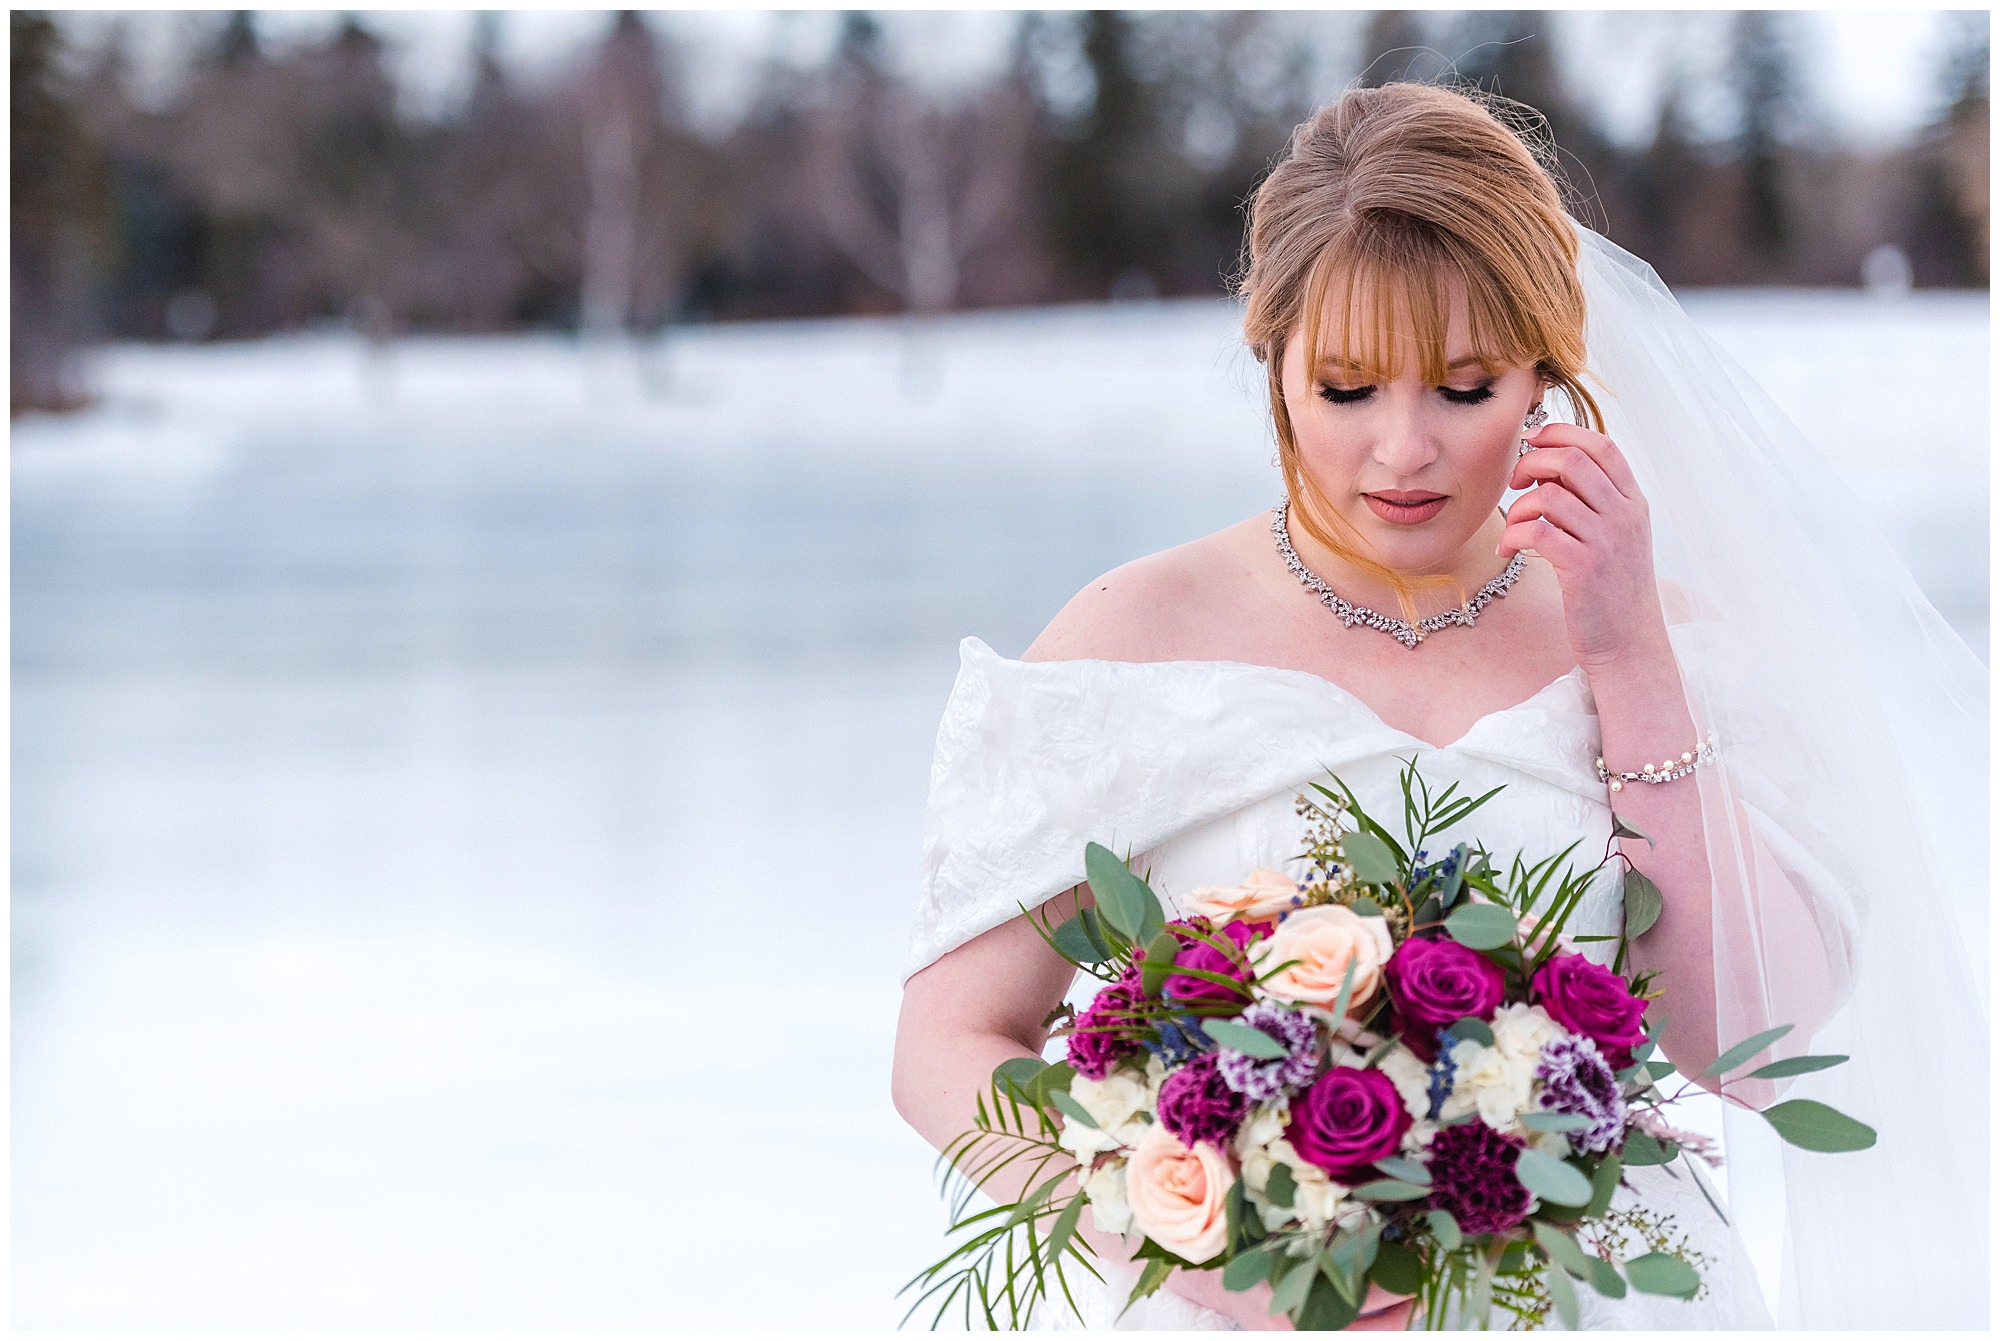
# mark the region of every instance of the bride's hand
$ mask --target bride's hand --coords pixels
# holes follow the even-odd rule
[[[1529,490],[1508,508],[1498,553],[1505,557],[1529,548],[1551,563],[1560,586],[1569,641],[1578,664],[1588,672],[1658,648],[1665,640],[1665,621],[1658,596],[1647,503],[1624,456],[1608,436],[1571,424],[1549,423],[1528,438],[1538,449],[1525,453],[1515,465],[1508,487]]]

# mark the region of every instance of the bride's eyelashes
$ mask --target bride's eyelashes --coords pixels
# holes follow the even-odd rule
[[[1492,383],[1488,382],[1469,389],[1460,389],[1444,386],[1435,389],[1449,403],[1468,406],[1481,404],[1491,399],[1494,394]],[[1373,384],[1349,389],[1322,384],[1316,386],[1317,395],[1330,403],[1338,405],[1356,404],[1366,399],[1376,390]]]

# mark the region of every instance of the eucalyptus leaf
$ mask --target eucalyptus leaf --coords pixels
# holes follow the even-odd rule
[[[1702,1074],[1709,1077],[1720,1077],[1744,1063],[1790,1032],[1794,1026],[1787,1024],[1760,1033],[1726,1050]]]
[[[1382,907],[1373,899],[1364,895],[1357,898],[1349,905],[1352,911],[1361,916],[1382,916]]]
[[[1289,1267],[1274,1285],[1269,1310],[1270,1314],[1291,1313],[1303,1305],[1314,1280],[1319,1275],[1317,1258],[1306,1258]]]
[[[1654,882],[1638,870],[1627,868],[1623,879],[1624,933],[1629,939],[1643,935],[1654,926],[1663,911],[1664,903],[1662,893]]]
[[[1296,1193],[1296,1181],[1288,1165],[1278,1163],[1273,1165],[1266,1184],[1265,1199],[1275,1206],[1288,1209],[1293,1206]]]
[[[1053,1105],[1068,1117],[1086,1127],[1098,1130],[1099,1125],[1083,1106],[1066,1090],[1055,1090],[1050,1095]]]
[[[1388,1176],[1419,1186],[1431,1186],[1432,1177],[1428,1169],[1415,1161],[1401,1157],[1386,1157],[1376,1161],[1375,1167]]]
[[[1427,1218],[1433,1235],[1445,1252],[1456,1251],[1462,1242],[1462,1232],[1454,1215],[1447,1209],[1435,1208],[1427,1211]]]
[[[1009,1058],[996,1066],[992,1074],[992,1085],[1002,1094],[1024,1103],[1032,1103],[1032,1084],[1046,1066],[1040,1059],[1031,1057]]]
[[[1155,897],[1145,883],[1109,850],[1100,844],[1092,842],[1086,845],[1086,876],[1098,909],[1106,924],[1133,944],[1143,943],[1141,934],[1146,922],[1146,904]]]
[[[1692,1296],[1700,1287],[1700,1277],[1693,1267],[1680,1259],[1661,1252],[1650,1252],[1625,1263],[1625,1278],[1633,1289],[1649,1294],[1686,1298]]]
[[[1390,1201],[1408,1201],[1421,1199],[1429,1195],[1429,1187],[1391,1178],[1374,1180],[1362,1184],[1352,1189],[1351,1195],[1362,1200]]]
[[[1591,1176],[1592,1196],[1584,1211],[1584,1218],[1588,1219],[1603,1215],[1608,1209],[1620,1181],[1623,1161],[1616,1155],[1605,1155]]]
[[[1335,1259],[1331,1251],[1322,1251],[1317,1258],[1318,1271],[1326,1283],[1330,1285],[1345,1303],[1358,1309],[1359,1302],[1365,1293],[1364,1286],[1345,1265]],[[1320,1289],[1316,1282],[1312,1289]]]
[[[1558,1263],[1566,1271],[1581,1278],[1591,1273],[1590,1258],[1569,1234],[1547,1223],[1534,1221],[1532,1227],[1535,1239],[1552,1261]]]
[[[1650,845],[1654,842],[1645,834],[1632,826],[1614,813],[1612,817],[1612,835],[1617,838],[1629,838],[1645,841]]]
[[[1518,932],[1517,919],[1511,910],[1499,904],[1485,903],[1466,903],[1455,910],[1445,919],[1445,930],[1456,942],[1476,950],[1493,950],[1514,940]]]
[[[1339,843],[1340,853],[1357,880],[1370,885],[1395,884],[1402,876],[1399,865],[1389,846],[1373,833],[1358,831],[1343,836]]]
[[[1544,1275],[1551,1300],[1566,1328],[1573,1331],[1579,1328],[1579,1310],[1577,1297],[1568,1273],[1562,1267],[1551,1264]]]
[[[1158,997],[1166,978],[1172,973],[1180,943],[1168,932],[1162,931],[1146,945],[1140,973],[1142,990],[1147,997]]]
[[[1424,1274],[1423,1262],[1416,1252],[1399,1243],[1383,1241],[1378,1246],[1375,1259],[1369,1273],[1373,1282],[1389,1293],[1401,1295],[1415,1295],[1421,1290]]]
[[[1051,935],[1051,941],[1058,952],[1073,963],[1080,965],[1091,965],[1105,962],[1112,957],[1110,949],[1093,938],[1086,916],[1096,910],[1087,909],[1060,924]]]
[[[1492,1047],[1495,1041],[1490,1025],[1474,1016],[1467,1016],[1456,1021],[1447,1028],[1446,1032],[1454,1037],[1471,1040],[1485,1047]]]
[[[1583,1207],[1591,1198],[1591,1181],[1574,1167],[1544,1152],[1530,1148],[1522,1151],[1515,1164],[1515,1175],[1524,1187],[1547,1202],[1566,1207]]]
[[[1612,1263],[1593,1256],[1590,1260],[1591,1280],[1593,1287],[1601,1296],[1612,1299],[1619,1299],[1625,1297],[1627,1289],[1624,1281]]]
[[[1641,1167],[1667,1164],[1679,1155],[1679,1146],[1673,1142],[1661,1140],[1643,1131],[1634,1129],[1627,1132],[1622,1154],[1623,1165],[1630,1167]]]
[[[1844,1063],[1850,1059],[1845,1055],[1807,1055],[1771,1062],[1749,1073],[1749,1078],[1771,1079],[1811,1073]]]
[[[1324,1331],[1345,1330],[1359,1315],[1358,1304],[1349,1302],[1321,1275],[1315,1273],[1307,1299],[1294,1317],[1295,1328],[1299,1330]]]
[[[1540,1111],[1533,1111],[1519,1114],[1518,1119],[1523,1126],[1531,1130],[1544,1131],[1570,1131],[1583,1129],[1591,1126],[1591,1120],[1580,1114]]]
[[[1288,1056],[1288,1049],[1281,1043],[1260,1029],[1231,1020],[1202,1020],[1202,1027],[1218,1046],[1228,1048],[1255,1058],[1276,1059]]]
[[[1876,1145],[1877,1135],[1874,1129],[1824,1104],[1809,1099],[1794,1099],[1781,1102],[1763,1110],[1762,1114],[1784,1140],[1805,1149],[1836,1153],[1866,1149]]]
[[[1223,1284],[1226,1289],[1235,1292],[1248,1290],[1264,1282],[1272,1264],[1270,1251],[1262,1248],[1252,1248],[1238,1255],[1225,1266],[1223,1273]]]

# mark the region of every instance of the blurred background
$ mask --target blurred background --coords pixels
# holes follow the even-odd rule
[[[886,1087],[932,738],[965,634],[1014,656],[1077,587],[1116,563],[1240,520],[1277,496],[1260,381],[1227,302],[1247,196],[1297,120],[1349,83],[1456,73],[1546,112],[1582,218],[1647,259],[1807,431],[1896,541],[1926,592],[1982,656],[1988,652],[1988,16],[1983,12],[1437,12],[12,12],[12,1323],[21,1328],[876,1327],[896,1323],[895,1290],[939,1251],[930,1151],[893,1114]]]

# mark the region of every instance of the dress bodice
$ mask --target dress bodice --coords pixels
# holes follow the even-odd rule
[[[1502,870],[1516,852],[1533,861],[1575,843],[1579,870],[1603,857],[1610,837],[1610,812],[1594,772],[1598,727],[1586,678],[1574,669],[1522,701],[1479,718],[1459,739],[1440,747],[1390,727],[1352,693],[1312,673],[1234,662],[1011,661],[969,637],[961,645],[961,668],[940,727],[926,828],[924,887],[907,971],[1081,881],[1084,845],[1094,840],[1126,855],[1167,900],[1200,884],[1233,884],[1258,866],[1294,867],[1305,829],[1293,800],[1312,783],[1337,774],[1367,811],[1397,833],[1403,811],[1398,776],[1411,759],[1435,791],[1456,781],[1465,796],[1503,789],[1457,830],[1445,830],[1425,843],[1435,858],[1461,839],[1479,839]],[[1612,882],[1600,878],[1570,924],[1574,932],[1613,934],[1620,913]]]

